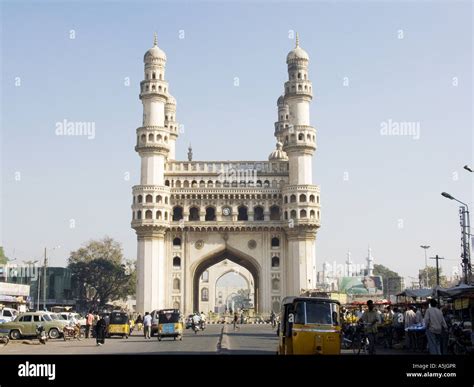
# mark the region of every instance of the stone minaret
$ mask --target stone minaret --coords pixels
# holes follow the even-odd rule
[[[165,171],[165,164],[168,159],[174,159],[175,151],[175,142],[178,135],[176,119],[176,101],[169,93],[168,83],[165,79],[166,54],[158,47],[155,33],[154,46],[145,53],[144,60],[144,79],[140,85],[140,96],[143,106],[143,125],[137,129],[137,143],[135,148],[141,159],[141,172],[140,185],[133,186],[132,225],[136,232],[138,241],[137,256],[137,312],[141,313],[155,309],[165,307],[165,249],[164,236],[171,219],[170,196],[170,188],[165,185],[164,175]]]
[[[302,289],[309,289],[314,273],[314,264],[316,232],[320,225],[320,214],[319,187],[312,184],[312,167],[313,155],[316,149],[316,130],[310,124],[310,105],[312,98],[312,85],[308,73],[309,55],[300,47],[298,35],[296,35],[296,46],[287,56],[288,74],[289,78],[284,87],[286,92],[278,99],[278,120],[275,124],[275,136],[283,145],[283,151],[288,155],[289,165],[289,184],[281,190],[284,198],[283,208],[284,216],[287,221],[288,248],[289,256],[287,262],[287,294],[292,295],[299,295]]]

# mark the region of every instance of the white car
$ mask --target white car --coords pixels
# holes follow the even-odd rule
[[[58,314],[66,320],[69,321],[73,318],[82,326],[80,327],[85,327],[86,325],[86,319],[79,314],[78,313],[70,312],[63,312]]]
[[[10,308],[4,308],[0,310],[0,323],[6,322],[10,322],[14,320],[18,314],[18,311],[14,309]]]

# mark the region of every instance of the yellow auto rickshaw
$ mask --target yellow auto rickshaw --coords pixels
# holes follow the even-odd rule
[[[341,346],[341,326],[339,309],[340,305],[339,301],[324,298],[314,297],[285,297],[282,302],[280,321],[277,332],[279,340],[278,354],[340,354]]]
[[[166,309],[162,310],[159,310],[157,314],[158,316],[158,324],[157,337],[160,342],[164,337],[173,337],[175,341],[178,337],[180,341],[182,341],[183,335],[183,324],[180,312],[176,309]]]
[[[107,332],[108,337],[115,336],[121,336],[124,338],[128,339],[130,332],[130,322],[128,314],[126,312],[118,311],[114,311],[110,313],[109,322]]]

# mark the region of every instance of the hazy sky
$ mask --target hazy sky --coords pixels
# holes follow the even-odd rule
[[[136,235],[130,227],[131,186],[139,182],[139,158],[134,149],[136,128],[141,125],[142,109],[138,96],[143,73],[143,53],[152,46],[154,30],[168,58],[166,76],[177,102],[177,120],[185,126],[177,144],[177,159],[186,159],[187,145],[192,142],[195,160],[266,160],[275,145],[273,134],[277,116],[276,101],[287,79],[286,54],[294,47],[291,31],[299,31],[301,46],[311,55],[309,70],[315,96],[311,108],[311,122],[317,129],[318,148],[314,160],[314,182],[321,187],[322,225],[317,238],[317,260],[319,270],[323,261],[342,263],[349,248],[356,263],[363,261],[370,243],[376,263],[381,263],[406,276],[416,276],[425,259],[420,244],[431,244],[430,254],[444,255],[443,267],[449,275],[460,259],[460,230],[456,203],[439,196],[443,190],[472,204],[473,176],[461,168],[472,161],[472,4],[468,2],[304,2],[161,3],[157,2],[79,3],[58,2],[43,4],[3,1],[1,21],[2,121],[2,242],[8,255],[21,260],[41,258],[44,247],[63,246],[51,252],[51,264],[64,265],[69,253],[88,240],[108,235],[122,242],[126,257],[136,258]],[[95,122],[95,138],[55,135],[56,123],[65,120]],[[382,127],[410,121],[420,131],[410,135],[382,135]],[[239,86],[234,86],[234,77],[239,77]]]

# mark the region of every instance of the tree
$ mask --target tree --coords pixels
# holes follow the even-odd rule
[[[78,262],[86,262],[94,260],[99,258],[111,261],[116,263],[121,264],[123,260],[123,254],[121,244],[106,236],[101,240],[90,240],[85,246],[80,248],[76,251],[72,252],[68,261],[70,264]]]
[[[106,237],[98,241],[89,241],[87,245],[71,253],[68,266],[71,270],[72,274],[72,279],[80,299],[86,301],[89,307],[102,307],[108,302],[112,300],[121,299],[125,298],[129,295],[135,294],[136,274],[133,262],[129,260],[124,260],[121,245],[110,237]]]
[[[383,265],[378,264],[374,264],[374,268],[373,272],[374,276],[381,276],[382,278],[383,283],[384,295],[386,298],[388,295],[388,279],[391,278],[396,277],[400,277],[398,273],[391,270]]]
[[[7,264],[7,263],[9,259],[5,256],[3,247],[1,245],[0,248],[0,264],[3,265]]]
[[[428,280],[427,282],[427,286],[428,288],[432,288],[436,286],[437,284],[436,271],[436,267],[427,266],[426,268],[419,271],[419,276],[420,280],[422,283],[426,283],[426,279]],[[447,279],[445,275],[442,275],[442,269],[443,268],[439,267],[440,281],[440,286],[443,287],[447,287],[448,283]]]

